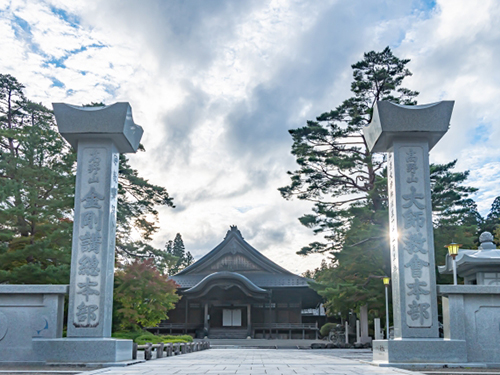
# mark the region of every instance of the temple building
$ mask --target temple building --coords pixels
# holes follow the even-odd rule
[[[317,338],[318,322],[302,312],[308,309],[317,308],[322,298],[308,286],[308,279],[294,274],[281,267],[267,258],[245,241],[236,226],[232,226],[220,244],[199,260],[171,278],[178,284],[178,292],[182,297],[177,304],[175,309],[169,312],[169,318],[152,330],[159,333],[190,333],[197,337],[220,338]]]

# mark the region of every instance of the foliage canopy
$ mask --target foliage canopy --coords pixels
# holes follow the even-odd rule
[[[313,212],[299,218],[301,223],[324,236],[324,241],[317,241],[303,247],[297,254],[327,253],[332,263],[323,265],[314,275],[317,283],[312,286],[327,299],[330,312],[339,311],[345,314],[352,309],[369,302],[372,308],[382,307],[384,288],[380,279],[383,275],[390,275],[390,263],[388,237],[388,213],[386,159],[384,155],[372,155],[368,149],[362,130],[370,122],[376,101],[385,100],[404,105],[415,105],[418,93],[402,86],[404,78],[412,75],[406,66],[410,60],[398,59],[387,46],[382,52],[372,51],[364,54],[364,59],[352,65],[353,77],[351,88],[353,96],[345,100],[333,110],[322,114],[301,128],[289,130],[293,140],[292,153],[296,158],[299,169],[289,173],[292,183],[279,189],[285,200],[294,197],[314,203]],[[431,166],[431,182],[435,226],[461,224],[473,225],[480,217],[473,202],[468,196],[478,189],[462,185],[469,172],[453,172],[456,161],[447,164]]]

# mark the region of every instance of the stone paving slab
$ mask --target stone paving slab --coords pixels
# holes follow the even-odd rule
[[[336,356],[329,350],[274,350],[252,349],[214,349],[179,356],[156,359],[143,363],[127,367],[113,368],[108,368],[85,372],[85,375],[162,375],[166,374],[193,375],[209,374],[214,375],[218,374],[251,375],[323,375],[327,374],[340,375],[357,375],[362,374],[373,375],[404,374],[421,374],[416,372],[393,368],[381,368],[362,363],[356,360]]]

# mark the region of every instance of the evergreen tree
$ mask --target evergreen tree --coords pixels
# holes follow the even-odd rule
[[[0,75],[0,177],[2,182],[0,186],[0,283],[68,283],[69,274],[74,186],[73,166],[75,161],[75,156],[56,130],[51,111],[42,105],[28,101],[23,94],[24,87],[11,75]]]
[[[293,139],[292,151],[300,168],[293,172],[288,172],[291,177],[291,184],[279,189],[284,198],[289,199],[295,196],[299,199],[314,202],[313,214],[304,215],[299,219],[302,224],[313,229],[315,233],[324,233],[327,243],[316,242],[302,249],[300,254],[341,250],[345,234],[348,229],[352,213],[348,211],[351,206],[365,206],[374,212],[386,207],[386,197],[382,195],[386,178],[381,177],[385,166],[385,157],[373,156],[368,149],[361,129],[370,122],[374,104],[379,100],[389,100],[396,103],[410,105],[416,103],[414,99],[418,93],[401,87],[403,79],[411,74],[405,65],[410,61],[398,59],[388,47],[381,52],[365,52],[364,59],[352,66],[354,80],[350,86],[354,96],[346,100],[335,109],[320,116],[314,121],[307,121],[306,126],[289,131]]]
[[[500,196],[499,196],[495,198],[494,202],[493,202],[489,213],[484,221],[481,226],[481,231],[487,231],[493,234],[497,229],[500,225]],[[498,237],[497,240],[499,240]]]
[[[168,272],[171,276],[176,274],[188,266],[193,263],[193,258],[190,252],[186,252],[184,244],[180,233],[177,233],[173,241],[167,241],[165,248],[165,252],[173,257],[174,261],[169,265]]]
[[[331,264],[315,276],[318,283],[312,286],[328,299],[330,310],[345,312],[370,301],[372,307],[383,304],[383,287],[380,277],[390,274],[390,263],[388,239],[388,216],[386,160],[384,155],[370,153],[362,131],[363,127],[370,123],[374,104],[379,100],[388,100],[398,104],[415,105],[417,93],[401,86],[404,78],[412,74],[406,67],[409,60],[396,58],[388,47],[381,52],[365,52],[363,60],[353,65],[353,81],[350,87],[354,95],[330,112],[324,113],[301,128],[289,130],[293,139],[292,152],[299,166],[298,170],[289,173],[292,184],[279,189],[285,200],[293,197],[314,202],[313,213],[302,216],[299,220],[304,225],[324,235],[325,242],[315,241],[297,252],[302,255],[313,253],[329,253]],[[434,216],[437,224],[457,222],[463,213],[467,213],[470,222],[478,215],[467,196],[476,189],[461,185],[467,178],[468,172],[453,172],[456,161],[443,165],[432,165],[431,170],[431,181],[433,192]]]

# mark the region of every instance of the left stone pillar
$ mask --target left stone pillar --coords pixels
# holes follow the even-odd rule
[[[77,164],[70,286],[68,315],[67,338],[64,346],[73,345],[78,355],[71,361],[97,361],[114,362],[131,358],[132,344],[129,340],[111,340],[116,222],[118,185],[119,153],[136,153],[143,133],[142,128],[133,122],[131,108],[128,103],[118,103],[102,107],[79,107],[61,103],[53,103],[54,112],[60,133],[77,151]],[[66,360],[63,358],[52,358],[52,360]],[[130,356],[127,352],[130,345]]]

